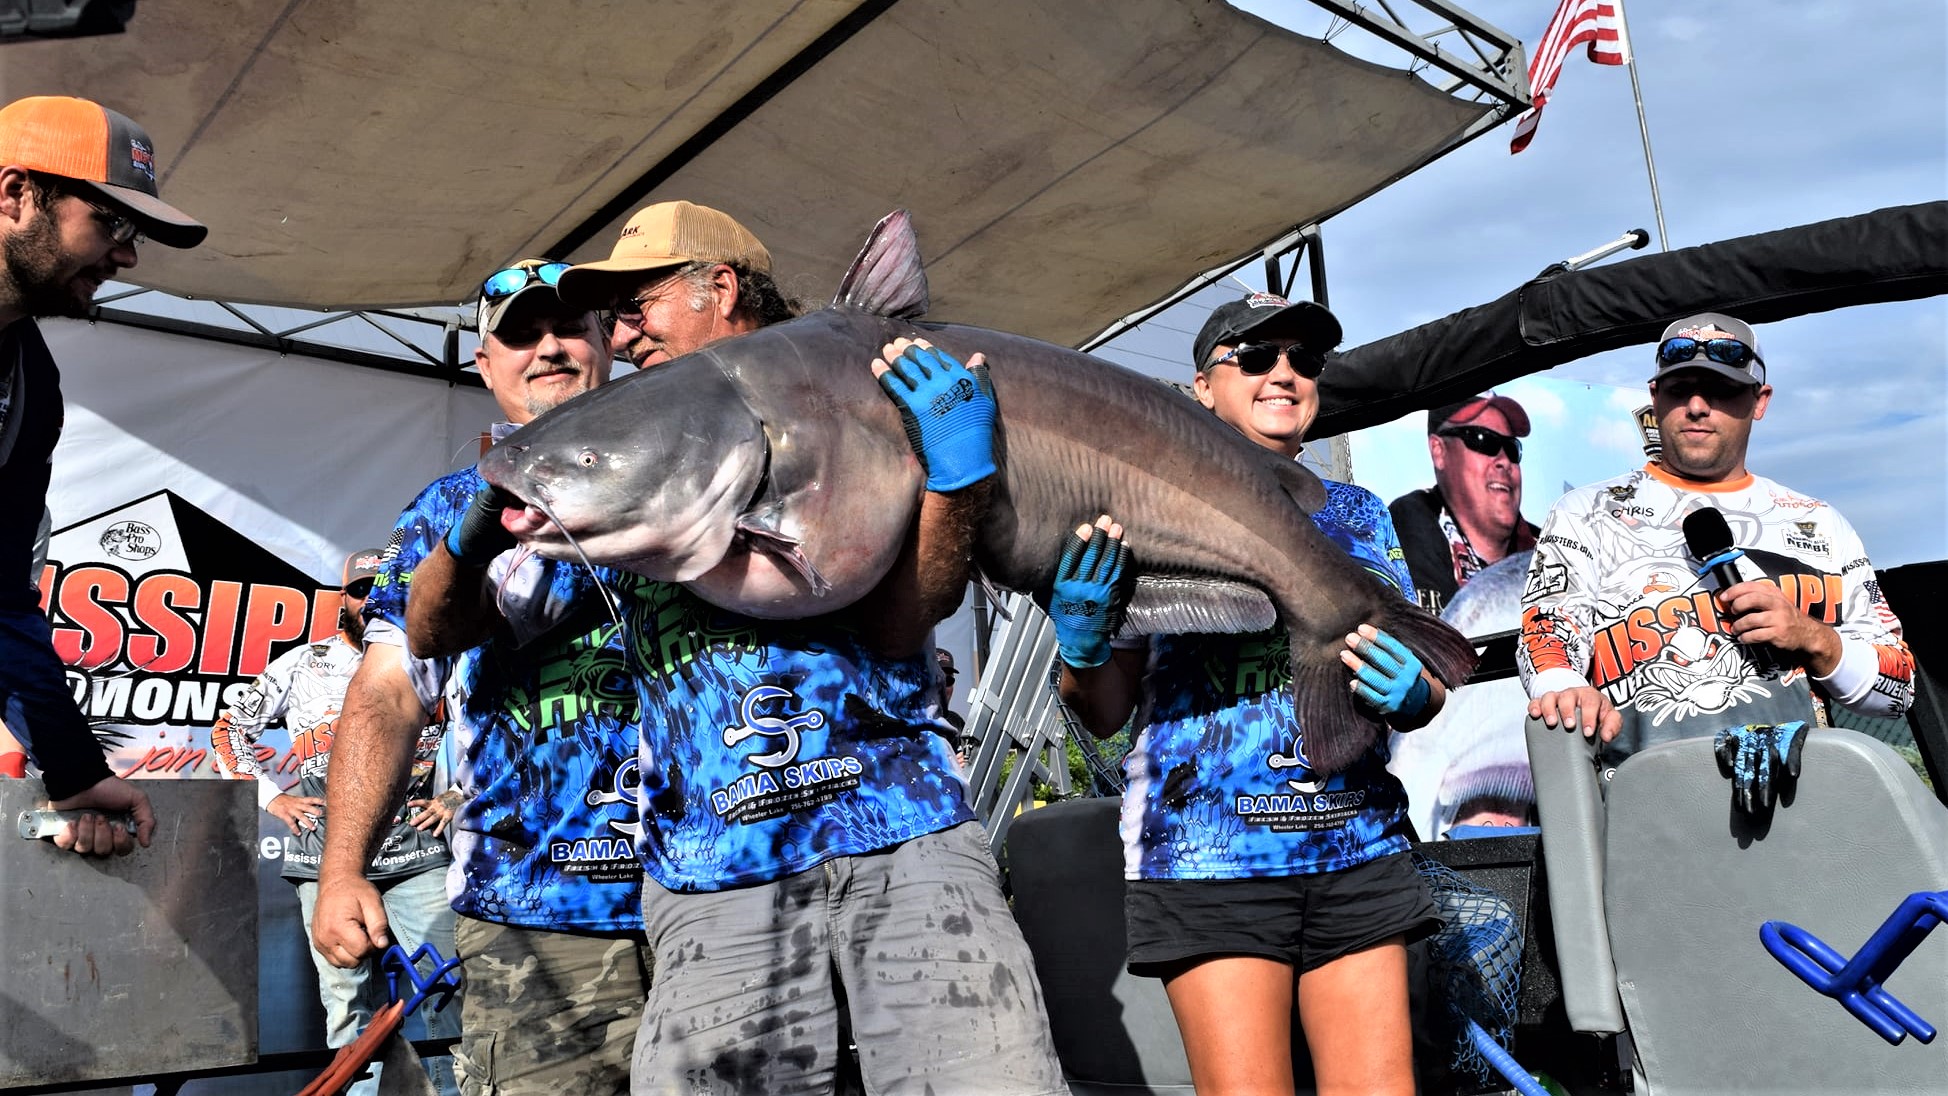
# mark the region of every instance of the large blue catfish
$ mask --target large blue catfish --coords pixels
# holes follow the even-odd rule
[[[508,513],[508,527],[546,557],[587,559],[682,584],[712,604],[756,618],[805,618],[843,609],[884,578],[913,526],[925,480],[896,410],[867,367],[883,343],[918,335],[962,358],[986,355],[1000,411],[993,504],[973,546],[975,562],[989,579],[1047,603],[1059,548],[1077,525],[1109,512],[1126,526],[1136,574],[1126,630],[1140,634],[1288,629],[1295,696],[1312,767],[1325,773],[1343,770],[1386,730],[1354,701],[1338,654],[1348,631],[1370,622],[1398,636],[1449,686],[1461,682],[1476,658],[1466,639],[1390,590],[1324,538],[1307,515],[1325,501],[1320,481],[1299,464],[1254,444],[1193,401],[1159,382],[1072,350],[1007,333],[919,321],[928,301],[911,224],[900,211],[878,225],[830,308],[744,335],[612,382],[544,414],[494,447],[478,465],[486,479],[530,504]]]

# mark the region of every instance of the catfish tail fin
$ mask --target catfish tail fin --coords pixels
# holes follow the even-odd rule
[[[1316,772],[1328,775],[1344,771],[1387,734],[1389,729],[1368,707],[1355,702],[1347,671],[1338,658],[1338,644],[1328,644],[1321,654],[1316,646],[1308,659],[1308,648],[1293,635],[1291,668],[1295,705],[1303,735],[1306,763]],[[1429,673],[1451,689],[1464,682],[1479,658],[1472,645],[1454,629],[1416,605],[1396,596],[1388,598],[1374,624],[1400,641],[1422,659]]]
[[[1389,633],[1420,657],[1429,673],[1451,689],[1462,684],[1477,664],[1479,657],[1472,643],[1451,626],[1409,601],[1395,597],[1386,603],[1375,626]]]
[[[1307,659],[1295,635],[1292,647],[1292,685],[1295,705],[1303,738],[1303,755],[1307,767],[1324,777],[1343,772],[1377,743],[1384,740],[1388,730],[1371,709],[1356,703],[1346,668],[1335,653]]]
[[[832,303],[891,318],[916,319],[928,312],[929,300],[927,283],[909,213],[905,210],[895,210],[875,224],[862,250],[845,275]]]

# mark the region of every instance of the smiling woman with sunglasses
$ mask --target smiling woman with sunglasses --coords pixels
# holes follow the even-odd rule
[[[1433,901],[1408,859],[1404,789],[1387,770],[1384,740],[1342,772],[1328,777],[1311,769],[1295,709],[1282,634],[1155,636],[1137,646],[1112,641],[1119,587],[1122,529],[1106,515],[1063,545],[1050,611],[1063,668],[1062,696],[1090,732],[1106,737],[1140,711],[1123,805],[1129,969],[1164,981],[1199,1092],[1292,1093],[1297,1083],[1290,1048],[1294,1020],[1304,1027],[1318,1093],[1412,1093],[1405,944],[1439,925]],[[1296,459],[1318,407],[1316,378],[1342,328],[1324,307],[1260,294],[1216,309],[1196,340],[1194,395],[1212,412],[1261,446]],[[1406,731],[1431,720],[1446,696],[1411,652],[1385,633],[1363,625],[1340,653],[1347,673],[1310,687],[1349,689],[1390,725]],[[1380,580],[1412,597],[1387,512],[1370,491],[1328,481],[1325,506],[1313,516],[1323,534]],[[1127,555],[1143,554],[1142,530],[1132,530]]]

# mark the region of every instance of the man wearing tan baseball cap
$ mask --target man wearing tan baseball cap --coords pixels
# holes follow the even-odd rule
[[[659,584],[632,585],[617,604],[631,625],[608,628],[600,592],[585,584],[558,609],[498,596],[486,563],[495,545],[461,518],[413,574],[406,632],[415,652],[437,656],[482,634],[537,636],[517,652],[489,647],[500,666],[525,658],[538,675],[555,658],[578,664],[606,644],[622,675],[641,674],[623,707],[601,698],[586,708],[634,735],[642,759],[629,794],[559,782],[591,804],[627,798],[636,851],[644,870],[635,904],[655,968],[639,1012],[631,1093],[832,1092],[853,1033],[866,1089],[1031,1094],[1066,1091],[1030,956],[965,797],[939,699],[927,630],[960,600],[966,531],[977,524],[992,471],[993,398],[969,368],[913,339],[898,338],[871,367],[916,426],[915,454],[930,471],[911,548],[882,589],[849,607],[843,627],[740,618],[716,610],[696,619]],[[565,270],[556,287],[570,308],[610,308],[616,341],[643,368],[791,317],[772,278],[769,252],[730,216],[682,201],[645,208],[630,220],[609,259]],[[945,999],[963,1003],[916,1041],[899,1021]],[[621,646],[629,636],[685,637],[649,665]],[[506,692],[493,719],[529,720],[526,687]],[[941,948],[982,955],[982,963],[940,962]],[[585,639],[553,622],[573,619],[601,626]],[[783,752],[759,727],[784,727],[793,741]],[[490,704],[491,692],[465,688],[471,710]],[[728,795],[769,784],[763,803]],[[490,614],[494,623],[468,634],[463,622]]]
[[[615,320],[614,343],[638,369],[658,364],[718,339],[745,333],[798,314],[773,279],[770,253],[752,233],[726,213],[686,201],[670,201],[644,207],[627,222],[609,259],[574,266],[563,274],[558,287],[563,300],[571,306],[605,311]]]
[[[146,133],[130,119],[86,99],[45,96],[18,100],[0,109],[0,716],[37,765],[54,808],[85,810],[55,844],[87,855],[127,854],[137,842],[147,847],[155,822],[147,795],[110,772],[99,744],[70,694],[32,578],[36,528],[45,508],[51,459],[64,417],[58,370],[34,320],[40,316],[85,316],[101,284],[137,263],[137,248],[146,235],[169,246],[190,248],[203,240],[208,229],[157,197],[155,150]]]

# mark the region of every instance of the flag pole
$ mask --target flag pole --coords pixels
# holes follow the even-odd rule
[[[1628,30],[1627,19],[1622,0],[1616,0],[1616,10],[1626,41],[1631,43],[1627,65],[1630,76],[1656,221],[1658,226],[1658,240],[1661,252],[1668,252],[1670,248],[1661,201],[1635,58],[1634,41]]]

